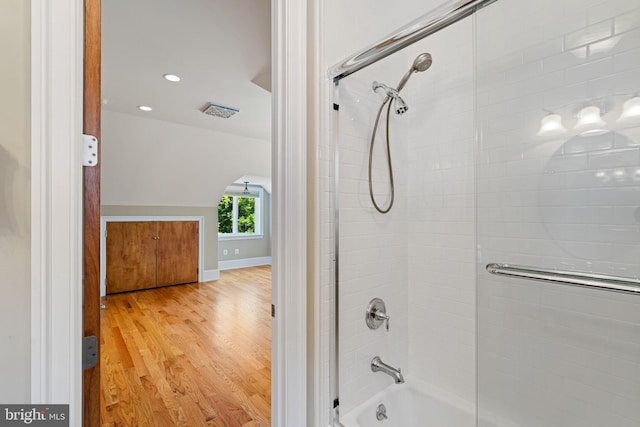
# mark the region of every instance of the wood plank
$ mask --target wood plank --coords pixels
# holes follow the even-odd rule
[[[206,426],[269,426],[271,393],[271,267],[256,267],[250,269],[223,271],[220,281],[159,288],[130,293],[109,294],[106,299],[107,308],[103,312],[104,346],[102,355],[103,374],[103,426],[163,425]]]
[[[159,395],[157,388],[151,376],[144,376],[140,378],[146,395],[153,413],[153,420],[157,426],[165,426],[169,427],[174,425],[171,420],[171,416]]]
[[[99,161],[95,166],[83,167],[83,313],[83,336],[96,336],[100,343],[100,185],[101,167]],[[95,135],[101,143],[101,12],[101,0],[84,0],[84,72],[83,111],[83,133]],[[83,391],[82,425],[86,427],[96,427],[100,425],[100,362],[94,367],[82,372]]]
[[[113,340],[113,344],[116,348],[118,352],[120,361],[125,369],[133,368],[133,362],[123,337],[118,327],[114,327],[112,330]]]
[[[160,221],[158,224],[158,233],[157,282],[157,286],[162,286],[189,283],[193,283],[198,281],[198,250],[199,244],[198,227],[199,225],[197,221]]]
[[[107,222],[106,251],[106,279],[107,293],[113,293],[151,288],[156,286],[156,258],[157,246],[155,238],[157,234],[157,223],[151,222],[137,221],[139,222]]]
[[[106,412],[102,414],[102,424],[112,423],[117,426],[132,425],[141,426],[155,426],[156,424],[154,419],[153,412],[149,399],[150,395],[144,392],[145,390],[139,378],[135,375],[135,371],[124,369],[121,364],[110,365],[109,373],[112,374],[113,382],[119,393],[118,403],[106,408]],[[119,421],[123,419],[132,420],[136,420],[135,424],[124,424]]]

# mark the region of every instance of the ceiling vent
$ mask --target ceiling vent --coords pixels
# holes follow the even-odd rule
[[[229,107],[222,106],[210,103],[203,108],[202,112],[208,115],[218,117],[225,118],[229,118],[238,112],[240,110]]]

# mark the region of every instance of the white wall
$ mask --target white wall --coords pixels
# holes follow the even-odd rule
[[[410,118],[408,167],[409,171],[409,223],[408,227],[409,311],[409,373],[441,390],[441,395],[447,394],[465,402],[467,409],[474,411],[476,397],[475,276],[475,176],[474,69],[473,18],[467,18],[408,48],[411,60],[421,52],[432,53],[433,64],[427,71],[413,75],[407,86]]]
[[[162,121],[142,118],[103,109],[102,116],[102,205],[168,206],[216,206],[226,187],[244,175],[271,177],[271,145],[269,141],[261,140],[208,130]]]
[[[404,184],[410,196],[399,205],[408,212],[407,249],[402,249],[402,236],[384,234],[388,257],[384,258],[385,245],[378,245],[377,236],[383,229],[361,209],[368,204],[362,176],[367,164],[362,148],[371,132],[365,118],[372,115],[366,87],[373,78],[362,71],[340,83],[338,128],[325,130],[339,134],[341,174],[341,237],[346,226],[358,230],[341,241],[340,401],[343,414],[381,388],[367,368],[372,353],[383,352],[404,362],[398,351],[408,353],[408,373],[426,381],[455,398],[461,398],[473,411],[476,398],[476,327],[479,331],[479,410],[483,425],[605,425],[613,419],[616,426],[637,425],[639,417],[634,405],[640,389],[638,303],[628,297],[570,289],[549,288],[486,277],[484,265],[492,260],[639,277],[640,241],[638,213],[639,124],[615,123],[625,101],[638,92],[640,14],[632,1],[562,1],[541,5],[521,1],[497,3],[480,12],[476,29],[469,18],[409,48],[403,55],[407,64],[421,51],[434,53],[434,66],[422,76],[413,76],[405,94],[412,122],[406,159],[410,168]],[[398,266],[396,283],[404,281],[404,263],[393,258],[397,253],[408,255],[408,285],[395,288],[396,293],[408,296],[407,332],[374,335],[363,326],[362,306],[372,293],[387,294],[387,288],[375,280],[388,273],[376,268],[388,262]],[[546,108],[565,115],[566,126],[574,126],[577,111],[595,99],[603,102],[610,134],[586,139],[570,132],[562,139],[535,136]],[[481,324],[476,325],[476,244],[480,257],[478,293]],[[476,158],[474,105],[477,99],[480,141]],[[326,39],[327,47],[350,44],[336,33]],[[329,209],[332,180],[323,182],[328,194],[320,198]],[[331,150],[323,151],[327,176],[331,177]],[[329,260],[334,255],[329,243],[324,252]],[[364,28],[371,23],[356,10]],[[474,54],[478,56],[478,73],[474,75]],[[330,243],[331,229],[327,227],[322,231]],[[323,270],[330,284],[331,266]],[[479,228],[476,243],[476,203]]]
[[[316,4],[317,24],[315,46],[317,50],[314,58],[316,86],[316,111],[315,124],[318,128],[318,138],[309,150],[318,154],[317,166],[318,210],[320,229],[320,248],[318,265],[320,290],[316,297],[321,301],[315,306],[319,307],[321,360],[317,361],[320,367],[320,385],[316,390],[320,395],[318,410],[320,425],[326,425],[329,419],[331,398],[329,385],[330,371],[330,342],[329,335],[332,319],[327,317],[333,303],[330,299],[333,276],[333,230],[331,225],[333,220],[333,150],[331,136],[334,131],[330,121],[333,98],[333,86],[326,76],[327,69],[347,56],[373,44],[398,28],[445,2],[437,1],[404,1],[401,7],[381,2],[359,1],[350,2],[324,1]],[[363,335],[350,348],[351,362],[358,359],[360,380],[348,380],[347,393],[353,396],[355,391],[364,389],[371,379],[376,384],[374,388],[378,389],[385,379],[373,375],[370,371],[365,374],[367,358],[374,349],[367,347],[364,353],[356,350],[362,343]],[[376,344],[389,345],[389,336],[385,337],[383,331],[369,331],[361,319],[355,320],[355,309],[361,315],[368,301],[369,294],[367,290],[356,299],[352,298],[353,308],[353,321],[347,328],[365,327],[364,333],[376,334]],[[413,59],[407,52],[400,52],[391,60],[394,64],[384,83],[394,85],[407,70]],[[408,237],[404,233],[404,249],[395,236],[392,245],[400,247],[399,252],[385,255],[384,243],[368,252],[379,251],[378,257],[383,260],[379,265],[388,265],[396,260],[406,267],[401,275],[406,274],[407,261],[398,261],[397,254],[408,254]],[[389,308],[402,321],[393,323],[394,334],[406,347],[408,329],[402,310],[406,307],[406,301]],[[361,120],[358,124],[361,131],[357,137],[350,136],[349,142],[356,144],[358,150],[362,150],[364,142],[369,136],[370,124]],[[389,362],[402,365],[404,373],[411,369],[405,365],[412,363],[402,356]],[[408,292],[407,277],[400,277],[394,283],[400,283],[400,293]],[[449,104],[442,104],[442,110],[437,117],[445,119],[449,113]],[[366,190],[360,186],[358,202],[365,206]],[[381,75],[370,76],[362,81],[366,86],[370,85],[372,79],[382,80]],[[355,152],[360,166],[365,167],[363,152]],[[401,149],[397,154],[396,165],[402,164],[401,158],[407,159]],[[464,390],[468,383],[460,385],[452,379],[449,383],[454,383],[455,390]],[[341,390],[341,411],[354,405],[342,399]],[[408,202],[400,197],[398,208],[406,210]],[[462,170],[453,180],[465,179],[467,170]],[[386,351],[392,359],[396,358],[395,352],[388,349]],[[407,185],[406,178],[400,179],[399,186]],[[362,181],[362,169],[354,172]],[[378,290],[387,295],[392,288]],[[453,112],[463,111],[466,106],[457,109],[454,105]],[[459,63],[457,69],[463,69],[467,63]],[[366,218],[370,220],[375,217],[369,212]],[[468,247],[469,243],[465,241],[458,244]],[[470,31],[462,30],[463,38]],[[458,144],[463,145],[469,141],[461,140]],[[349,78],[356,80],[359,73]],[[363,228],[374,227],[366,223]],[[371,120],[371,110],[366,120]],[[357,400],[361,401],[363,396],[358,396]],[[442,40],[445,44],[451,40]],[[468,49],[460,53],[469,53]]]
[[[466,20],[341,81],[337,98],[340,105],[337,124],[340,171],[340,246],[339,259],[340,281],[340,409],[344,415],[377,392],[394,383],[387,375],[371,373],[370,361],[376,355],[411,376],[425,382],[465,404],[473,412],[475,400],[475,289],[474,118],[472,21]],[[383,216],[373,209],[368,193],[367,169],[369,144],[374,122],[382,97],[370,89],[373,80],[395,86],[418,53],[431,52],[435,63],[428,71],[413,75],[402,95],[410,107],[403,117],[392,114],[390,142],[396,188],[396,200],[391,212]],[[380,125],[374,155],[374,190],[382,207],[388,202],[388,176],[384,143],[384,126]],[[362,313],[373,296],[383,298],[392,319],[390,332],[368,330]]]
[[[637,1],[545,0],[534,2],[516,0],[496,3],[478,14],[478,116],[481,138],[478,167],[478,243],[480,262],[478,266],[478,406],[481,426],[498,425],[584,427],[609,426],[623,427],[640,426],[640,301],[639,297],[491,276],[483,269],[488,261],[634,277],[640,277],[640,121],[618,122],[623,102],[637,94],[640,87],[640,10]],[[586,137],[575,129],[577,111],[593,102],[603,105],[606,134]],[[553,137],[536,135],[547,110],[562,115],[567,133]]]
[[[418,17],[425,14],[446,1],[430,0],[425,1],[411,0],[403,1],[401,6],[381,0],[357,0],[346,2],[335,0],[322,1],[320,13],[323,19],[320,24],[321,54],[326,67],[331,66],[362,49],[372,45]],[[326,68],[321,77],[326,77]]]
[[[102,196],[103,215],[163,215],[196,214],[205,216],[205,269],[218,270],[217,205],[226,188],[242,176],[271,176],[271,142],[261,140],[115,112],[102,109]]]
[[[4,58],[3,65],[3,77],[0,81],[0,92],[2,96],[0,107],[0,293],[0,343],[0,403],[21,403],[30,401],[30,209],[30,25],[30,2],[22,0],[9,0],[0,3],[0,57]]]
[[[398,79],[398,65],[406,62],[401,55],[374,65],[340,82],[338,98],[340,108],[337,121],[339,152],[339,262],[340,280],[339,284],[340,408],[342,414],[346,414],[374,394],[393,383],[389,376],[371,371],[370,364],[374,356],[380,356],[384,362],[407,372],[408,360],[407,323],[408,301],[407,261],[408,251],[407,238],[408,202],[407,179],[408,117],[392,115],[391,120],[391,153],[394,163],[395,201],[390,213],[383,215],[374,210],[368,191],[368,157],[371,131],[383,97],[371,91],[371,82],[375,79],[387,82]],[[389,179],[384,138],[384,127],[380,127],[376,141],[372,174],[377,204],[384,209],[390,201]],[[389,333],[383,327],[371,331],[365,323],[364,312],[374,296],[385,300],[387,313],[391,317]]]

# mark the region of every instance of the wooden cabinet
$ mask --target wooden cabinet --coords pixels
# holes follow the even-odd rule
[[[106,222],[106,286],[108,294],[113,293],[153,288],[162,286],[198,282],[198,221],[141,221],[139,222]]]

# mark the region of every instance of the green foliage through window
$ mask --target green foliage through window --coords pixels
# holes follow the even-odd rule
[[[242,197],[238,196],[224,195],[221,199],[218,206],[218,234],[224,234],[247,233],[256,233],[256,204],[259,199],[251,197]],[[234,218],[234,213],[238,214]]]
[[[238,197],[238,233],[255,233],[255,198],[250,198]]]
[[[218,206],[218,233],[233,233],[233,197],[226,195],[222,197]]]

